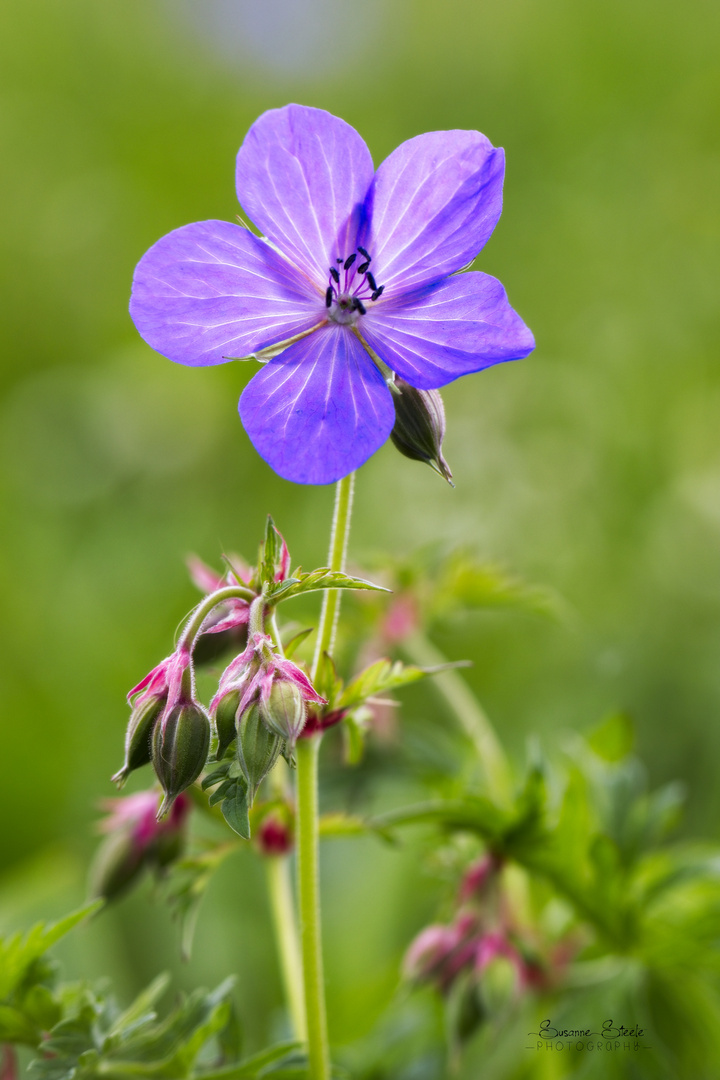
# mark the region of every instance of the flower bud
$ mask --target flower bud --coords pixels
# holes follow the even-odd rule
[[[125,760],[122,768],[111,778],[121,788],[131,772],[150,762],[151,758],[151,739],[154,726],[165,704],[166,698],[153,696],[144,699],[133,709],[128,724],[125,740]]]
[[[207,760],[211,734],[210,723],[204,711],[193,703],[185,702],[174,708],[155,725],[152,742],[152,757],[154,769],[166,795],[158,812],[158,819],[165,815],[178,795],[197,779]]]
[[[216,758],[219,762],[224,756],[226,751],[237,735],[236,719],[240,698],[240,690],[231,690],[218,702],[214,712],[215,726],[218,738],[218,743],[216,753]]]
[[[452,485],[452,473],[442,454],[442,443],[445,433],[445,415],[441,394],[436,390],[422,390],[411,386],[402,379],[396,379],[395,386],[400,392],[392,395],[395,408],[395,423],[390,435],[393,443],[404,456],[427,463]]]
[[[283,742],[274,732],[270,731],[263,721],[258,705],[251,705],[242,715],[238,727],[237,758],[248,785],[248,800],[251,805],[259,785],[275,764]]]
[[[256,833],[256,840],[260,853],[265,856],[280,856],[289,854],[292,850],[294,845],[293,826],[288,813],[282,814],[272,810],[263,819]]]
[[[306,709],[304,695],[298,686],[288,679],[276,678],[272,683],[267,699],[261,696],[261,708],[263,721],[271,730],[287,741],[290,751],[293,747],[306,722]]]
[[[156,816],[160,799],[157,790],[142,791],[125,798],[108,800],[103,804],[111,813],[99,828],[108,835],[96,854],[91,873],[91,894],[112,900],[119,896],[139,878],[146,868],[164,869],[182,854],[185,844],[185,824],[191,805],[187,796],[180,795],[166,819],[158,823]]]

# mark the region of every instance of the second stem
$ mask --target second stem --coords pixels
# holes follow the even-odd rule
[[[318,760],[321,736],[317,734],[297,742],[297,858],[302,957],[310,1071],[311,1080],[330,1080],[330,1064],[322,953],[319,881],[318,782]],[[344,569],[353,500],[354,473],[337,482],[329,556],[329,568],[339,572]],[[339,590],[329,588],[324,596],[310,681],[315,682],[324,654],[332,652],[340,604]]]

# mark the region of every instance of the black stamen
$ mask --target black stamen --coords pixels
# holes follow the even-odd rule
[[[365,261],[356,268],[358,273],[362,275],[367,271],[369,266],[369,262]]]
[[[329,286],[327,289],[325,299],[326,307],[329,308],[331,307],[333,296],[333,287]]]
[[[370,271],[366,275],[368,283],[370,287],[373,291],[377,291],[378,287],[373,275]]]
[[[335,267],[331,267],[329,272],[336,284],[339,284],[339,272]]]
[[[347,270],[350,268],[355,261],[357,256],[354,252],[345,260],[344,265],[344,269]]]
[[[353,308],[363,315],[366,314],[366,309],[361,301],[357,297],[353,297]]]
[[[343,257],[340,257],[336,259],[336,262],[339,264],[343,263],[344,260]]]
[[[376,301],[380,297],[383,292],[385,287],[381,285],[381,287],[373,292],[371,298],[372,301]]]
[[[358,246],[357,250],[358,250],[360,254],[364,256],[368,263],[372,262],[371,257],[367,251],[362,247]]]

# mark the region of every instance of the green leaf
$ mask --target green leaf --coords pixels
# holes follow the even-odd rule
[[[276,1062],[280,1061],[301,1048],[301,1044],[294,1041],[281,1043],[260,1052],[235,1065],[205,1072],[198,1074],[198,1080],[250,1080]],[[274,1071],[268,1071],[267,1076],[274,1076],[278,1074]]]
[[[511,575],[500,566],[479,562],[470,552],[460,551],[454,553],[446,560],[435,585],[431,616],[444,615],[455,609],[474,610],[492,608],[513,608],[545,615],[557,615],[560,605],[557,596],[547,589],[530,585]]]
[[[250,840],[249,810],[246,785],[239,777],[233,784],[221,805],[221,810],[225,820],[232,830],[244,839]]]
[[[286,642],[283,646],[283,651],[286,658],[290,660],[299,647],[313,631],[313,627],[301,630],[297,633]]]
[[[35,1047],[40,1037],[40,1031],[22,1011],[5,1004],[0,1004],[0,1043],[21,1043]]]
[[[363,579],[350,576],[342,572],[323,567],[307,573],[296,571],[294,576],[282,582],[276,582],[268,583],[266,594],[269,602],[273,603],[306,593],[331,588],[370,590],[382,592],[390,592],[390,590]]]
[[[361,762],[363,755],[368,722],[372,715],[371,710],[361,705],[356,709],[346,714],[343,721],[344,739],[344,760],[347,765],[354,766]]]
[[[354,677],[347,685],[334,704],[335,708],[343,709],[364,703],[369,698],[408,685],[428,676],[450,668],[467,666],[467,662],[463,661],[444,664],[431,667],[421,667],[413,665],[406,665],[399,661],[392,662],[387,659],[380,659]]]
[[[325,651],[321,656],[315,683],[315,690],[328,701],[327,709],[331,710],[335,708],[335,703],[342,691],[343,683],[337,674],[333,658]]]
[[[19,986],[32,964],[44,954],[48,949],[82,921],[99,910],[105,902],[101,900],[95,900],[55,923],[50,925],[39,923],[24,935],[18,933],[6,939],[0,939],[0,999],[6,999]]]
[[[593,751],[606,762],[617,763],[632,752],[634,741],[634,729],[632,721],[627,714],[619,712],[609,715],[593,733],[588,738],[588,742]]]

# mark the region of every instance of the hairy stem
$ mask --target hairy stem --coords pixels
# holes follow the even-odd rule
[[[503,806],[508,803],[512,795],[512,780],[508,761],[503,748],[490,721],[471,690],[457,670],[448,669],[433,676],[432,682],[458,720],[462,728],[475,745],[485,779],[488,795]],[[446,662],[446,658],[422,632],[417,631],[403,641],[402,650],[408,660],[422,666],[436,666]]]
[[[352,509],[354,489],[354,472],[337,483],[328,561],[330,569],[340,571],[344,570]],[[324,595],[311,674],[311,681],[315,681],[323,654],[332,651],[339,614],[341,589],[326,589]]]
[[[303,971],[308,1048],[311,1080],[330,1080],[330,1066],[322,955],[319,884],[318,799],[318,760],[321,737],[316,735],[307,739],[300,738],[296,746],[297,768],[297,861]],[[328,563],[332,570],[344,569],[352,506],[354,479],[352,474],[337,483]],[[312,681],[316,679],[323,655],[332,650],[339,611],[339,590],[329,589],[324,596],[311,675]]]

